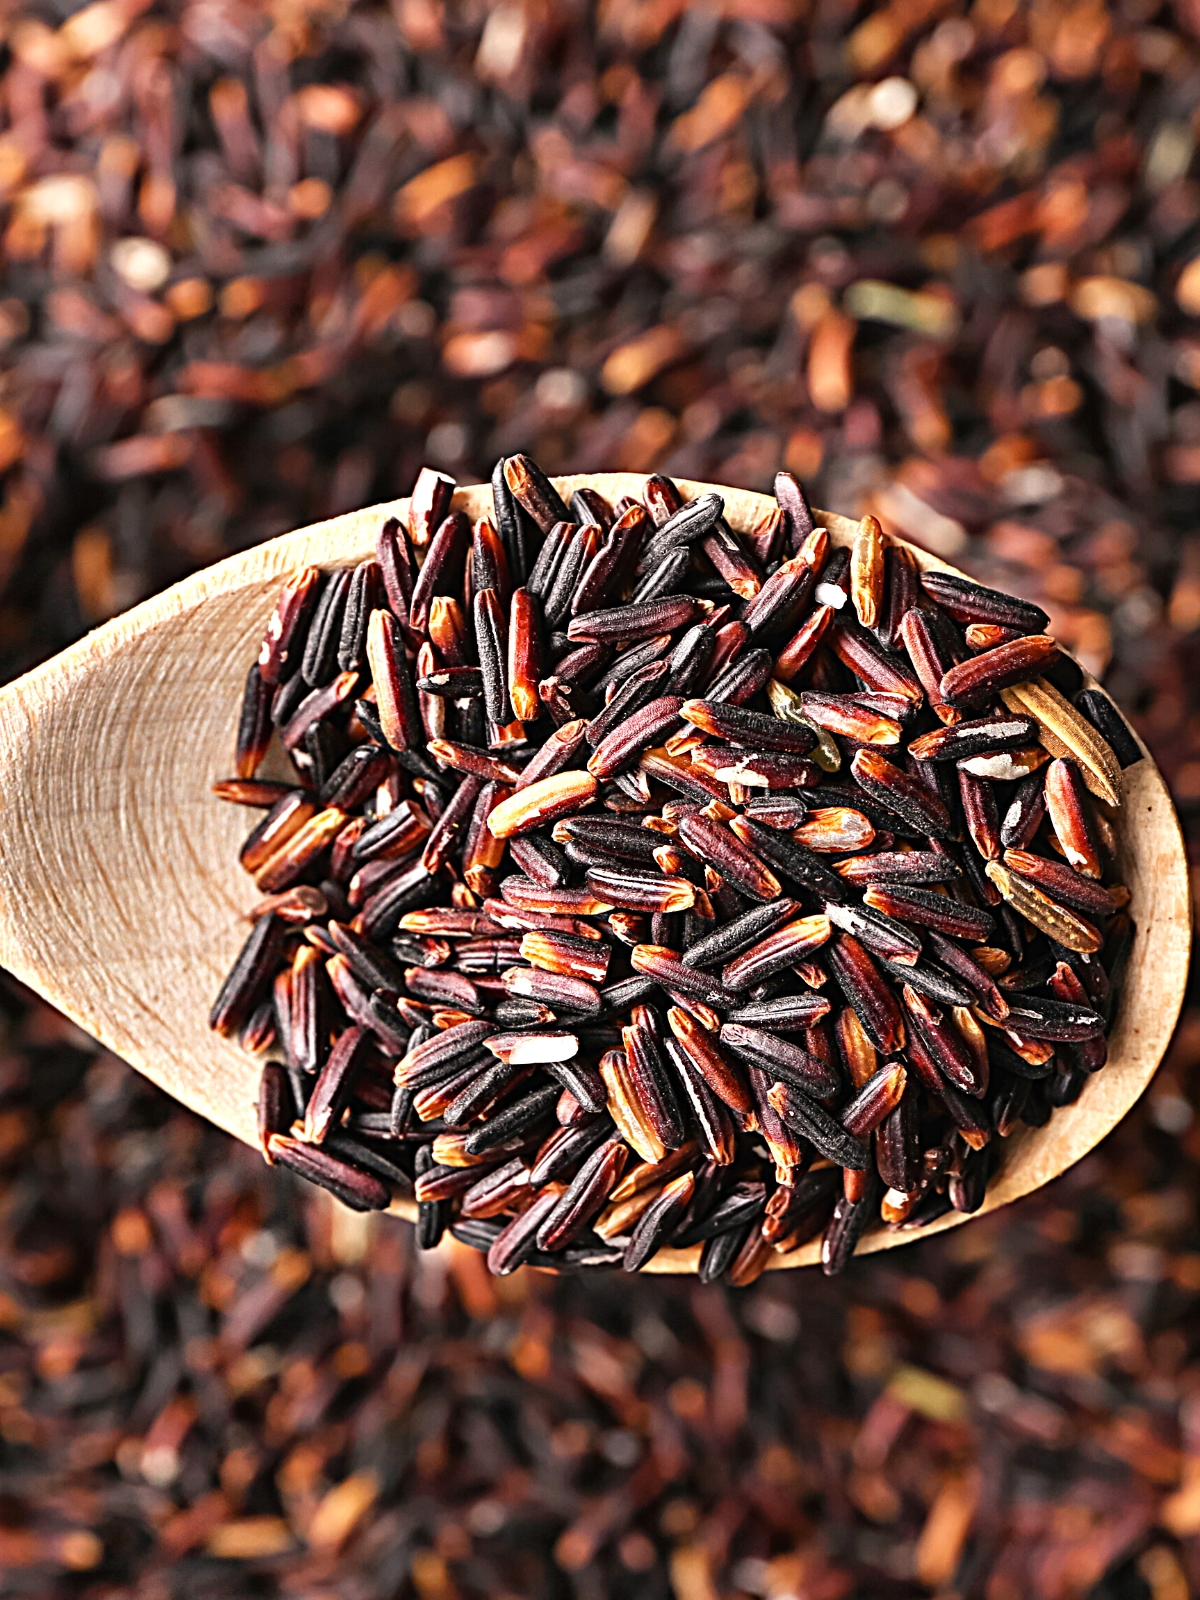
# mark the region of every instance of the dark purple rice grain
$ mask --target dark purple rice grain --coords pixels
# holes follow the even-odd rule
[[[320,790],[346,754],[347,739],[341,730],[328,721],[320,721],[307,728],[303,737],[303,758],[299,752],[293,751],[294,764],[302,766],[307,758],[306,775],[310,783]]]
[[[1121,768],[1124,769],[1142,760],[1143,752],[1123,716],[1106,693],[1099,689],[1083,688],[1074,695],[1074,705],[1109,744]]]
[[[781,646],[791,636],[812,595],[816,580],[814,569],[798,557],[793,557],[773,574],[743,610],[741,621],[758,644]]]
[[[548,478],[529,456],[520,454],[507,458],[503,464],[504,478],[514,497],[544,531],[557,522],[569,520],[568,508]]]
[[[950,1174],[947,1191],[953,1209],[965,1214],[971,1214],[978,1210],[983,1203],[992,1162],[990,1146],[980,1151],[969,1150],[962,1159],[962,1171]]]
[[[622,1175],[630,1151],[620,1137],[608,1137],[586,1157],[553,1207],[541,1222],[536,1237],[539,1250],[557,1252],[576,1242],[603,1207]]]
[[[287,924],[273,913],[259,919],[244,944],[223,984],[210,1013],[209,1026],[226,1039],[236,1035],[245,1024],[256,1005],[266,994],[274,978],[287,932]]]
[[[675,546],[691,544],[709,531],[724,514],[724,499],[714,492],[707,492],[692,501],[685,502],[662,523],[656,523],[655,530],[645,548],[648,555],[665,551]]]
[[[271,739],[272,725],[271,711],[274,694],[272,686],[263,680],[257,661],[251,668],[246,679],[236,737],[235,769],[239,779],[252,779],[265,754]]]
[[[829,1277],[843,1271],[877,1207],[877,1182],[871,1181],[864,1197],[851,1203],[843,1195],[836,1200],[833,1216],[824,1235],[822,1250],[822,1271]]]
[[[775,474],[774,485],[775,498],[784,514],[788,545],[792,554],[798,553],[814,527],[814,519],[803,487],[794,474],[784,469]]]
[[[688,949],[683,965],[700,968],[723,965],[736,956],[749,949],[763,938],[800,914],[800,903],[785,896],[772,902],[753,906],[738,917],[713,931]]]
[[[865,1170],[870,1164],[867,1148],[847,1132],[808,1092],[791,1082],[775,1083],[771,1091],[771,1103],[787,1125],[825,1157],[844,1169],[855,1171]]]
[[[362,1129],[347,1131],[335,1129],[327,1137],[322,1148],[352,1165],[378,1177],[388,1184],[394,1197],[411,1198],[413,1191],[412,1178],[406,1170],[382,1151],[376,1148],[369,1138],[362,1136]]]
[[[830,607],[837,613],[842,613],[850,601],[850,583],[849,579],[850,551],[843,546],[832,550],[823,566],[814,589],[814,599],[817,604]]]
[[[953,618],[959,623],[984,622],[1014,628],[1024,635],[1042,633],[1049,625],[1049,616],[1041,608],[996,590],[987,588],[961,576],[937,570],[921,572],[921,586]]]
[[[737,1259],[751,1233],[751,1227],[747,1226],[731,1232],[724,1233],[708,1241],[703,1247],[697,1273],[699,1281],[703,1284],[713,1283],[721,1279]]]
[[[753,1181],[740,1182],[701,1219],[689,1223],[674,1235],[671,1242],[674,1247],[684,1249],[719,1237],[738,1232],[748,1224],[757,1222],[766,1209],[767,1191],[764,1183]]]
[[[779,1032],[799,1032],[805,1030],[826,1015],[830,1008],[829,1000],[818,994],[803,993],[754,1000],[728,1012],[727,1021],[752,1027],[773,1029]]]
[[[716,645],[716,632],[705,623],[694,625],[682,634],[670,656],[668,664],[669,676],[662,692],[667,694],[685,696],[694,693],[703,681]]]
[[[847,887],[841,879],[827,868],[817,855],[799,843],[743,817],[737,820],[736,834],[778,873],[801,889],[816,895],[824,902],[841,902],[848,898]]]
[[[579,583],[589,559],[587,540],[581,531],[575,530],[563,549],[554,569],[552,581],[543,597],[543,612],[546,629],[552,630],[566,622],[571,615]]]
[[[437,1247],[451,1220],[451,1206],[447,1201],[434,1202],[422,1202],[418,1204],[415,1234],[417,1247],[422,1250],[430,1250]],[[415,1165],[414,1176],[418,1179],[433,1168],[434,1162],[431,1145],[423,1145],[418,1148]]]
[[[622,1263],[625,1272],[639,1271],[667,1241],[679,1215],[690,1202],[695,1185],[694,1176],[689,1173],[680,1178],[672,1179],[639,1218],[625,1251]]]
[[[969,1006],[974,1003],[974,994],[954,976],[939,969],[931,962],[920,960],[909,966],[880,957],[880,963],[897,984],[908,984],[918,993],[938,1004],[952,1006]]]
[[[560,1197],[555,1189],[546,1189],[536,1196],[528,1209],[515,1217],[495,1235],[487,1256],[489,1271],[498,1276],[504,1276],[515,1270],[535,1253],[537,1234],[542,1224],[555,1208]]]
[[[346,957],[356,975],[372,990],[402,989],[405,985],[403,975],[399,967],[370,942],[345,925],[332,920],[328,925],[328,931],[336,949]]]
[[[532,564],[536,541],[532,520],[512,494],[505,477],[503,459],[495,463],[491,477],[494,520],[507,556],[511,580],[515,588],[526,583]]]
[[[865,905],[840,905],[826,904],[825,913],[834,925],[857,939],[872,953],[901,967],[907,967],[919,958],[922,947],[920,938],[894,916]]]
[[[742,652],[738,659],[725,668],[705,690],[705,697],[710,703],[735,707],[743,706],[763,689],[772,673],[772,657],[768,650],[752,650]]]
[[[569,546],[576,539],[576,528],[570,521],[564,520],[554,525],[544,539],[536,559],[528,575],[525,586],[530,594],[544,604],[552,590],[558,568]]]
[[[271,1158],[274,1162],[288,1167],[309,1181],[327,1190],[349,1208],[361,1212],[384,1209],[391,1203],[391,1190],[381,1179],[340,1156],[282,1135],[272,1135],[269,1142]]]
[[[537,1089],[492,1116],[489,1121],[472,1131],[465,1142],[468,1155],[480,1155],[503,1144],[506,1140],[518,1134],[524,1134],[536,1127],[553,1108],[560,1091],[557,1084]]]
[[[586,736],[588,743],[594,747],[620,723],[635,712],[641,709],[657,696],[676,692],[670,689],[668,677],[669,667],[667,661],[652,661],[623,680],[601,711],[586,724]]]
[[[407,623],[409,619],[409,607],[418,569],[407,532],[396,518],[389,518],[383,523],[376,544],[376,559],[387,604],[401,623]]]
[[[328,682],[338,669],[337,655],[340,647],[343,617],[354,574],[350,567],[334,571],[325,583],[311,620],[300,666],[300,675],[309,687],[318,687]]]
[[[919,1174],[918,1111],[917,1095],[910,1086],[899,1104],[881,1122],[874,1135],[876,1169],[882,1182],[888,1187],[903,1193],[910,1193],[917,1183]]]
[[[352,1025],[340,1035],[319,1073],[306,1105],[304,1119],[304,1139],[310,1143],[321,1145],[346,1108],[373,1048],[371,1035],[360,1025]]]
[[[369,560],[361,563],[352,570],[343,610],[336,658],[338,667],[343,671],[357,669],[363,665],[368,622],[371,612],[384,603],[385,597],[381,572],[377,561]]]
[[[655,1015],[645,1003],[633,1007],[633,1025],[622,1030],[630,1079],[643,1114],[651,1124],[667,1150],[676,1150],[685,1142],[687,1129],[683,1111],[659,1047]]]
[[[660,598],[677,594],[686,580],[691,564],[691,553],[687,548],[670,550],[639,580],[631,595],[631,604],[648,604]]]
[[[720,1043],[742,1060],[811,1094],[823,1098],[836,1094],[842,1087],[839,1077],[820,1059],[791,1042],[742,1023],[725,1022],[719,1032]]]
[[[528,1069],[517,1064],[494,1061],[489,1065],[485,1064],[468,1085],[459,1092],[443,1112],[443,1119],[447,1127],[458,1128],[474,1122],[494,1100],[528,1075]]]
[[[366,742],[355,746],[350,750],[321,786],[318,798],[322,807],[335,806],[349,813],[357,809],[379,785],[391,769],[391,760],[386,750],[378,743]]]

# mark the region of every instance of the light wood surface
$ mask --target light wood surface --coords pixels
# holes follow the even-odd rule
[[[258,894],[235,860],[237,848],[258,814],[214,800],[209,785],[230,773],[242,685],[284,574],[304,564],[347,565],[370,554],[383,517],[405,514],[406,500],[337,517],[228,558],[114,620],[0,692],[0,963],[176,1098],[242,1140],[254,1142],[257,1063],[248,1053],[208,1032],[206,1018],[213,996],[248,930],[246,914]],[[1056,1112],[1047,1127],[1006,1140],[1004,1169],[990,1187],[984,1212],[1028,1193],[1075,1163],[1124,1116],[1147,1085],[1162,1057],[1182,1003],[1190,944],[1190,895],[1183,841],[1165,783],[1148,757],[1125,772],[1118,832],[1123,880],[1130,886],[1137,933],[1106,1069],[1090,1079],[1078,1104]],[[555,480],[563,494],[590,483],[612,500],[641,489],[641,475],[601,474]],[[749,491],[721,489],[732,525],[749,527],[774,501]],[[491,488],[476,485],[457,492],[454,503],[473,517],[491,511]],[[648,1271],[693,1271],[699,1251],[660,1252]],[[836,543],[848,543],[857,524],[835,514],[817,513]],[[863,1240],[862,1251],[888,1248],[924,1235],[879,1231]],[[771,1266],[802,1266],[818,1259],[813,1243]],[[682,481],[688,498],[714,486]],[[954,570],[918,549],[921,565]],[[966,1220],[952,1212],[925,1233]]]

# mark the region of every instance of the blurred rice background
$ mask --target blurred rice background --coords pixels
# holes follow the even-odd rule
[[[423,462],[477,481],[501,452],[531,451],[548,470],[654,469],[760,489],[786,464],[827,508],[861,513],[1051,610],[1055,630],[1118,695],[1169,776],[1192,841],[1200,840],[1200,163],[1200,7],[1192,0],[900,0],[860,11],[839,0],[500,0],[263,0],[48,0],[4,10],[0,82],[0,671],[11,677],[112,614],[223,554],[321,517],[406,492]],[[0,1593],[93,1600],[400,1600],[681,1599],[1183,1600],[1200,1590],[1199,1008],[1191,1009],[1144,1104],[1108,1142],[1047,1192],[941,1239],[854,1265],[844,1281],[773,1275],[742,1294],[671,1281],[487,1279],[480,1258],[460,1249],[417,1260],[407,1228],[339,1212],[207,1129],[9,981],[0,1002]]]

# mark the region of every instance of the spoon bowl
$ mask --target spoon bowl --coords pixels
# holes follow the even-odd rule
[[[255,1102],[260,1061],[207,1028],[210,1003],[248,930],[246,914],[259,895],[237,863],[237,850],[253,819],[244,809],[216,801],[209,786],[232,772],[235,731],[243,683],[284,575],[303,565],[345,566],[370,556],[381,521],[408,511],[403,499],[351,513],[265,543],[208,568],[110,622],[0,692],[0,964],[177,1099],[245,1142],[256,1144]],[[1184,841],[1162,776],[1146,754],[1122,774],[1122,805],[1116,820],[1120,876],[1128,888],[1137,929],[1104,1070],[1090,1077],[1079,1100],[1040,1129],[1023,1129],[1005,1142],[1005,1159],[978,1216],[1048,1183],[1088,1152],[1129,1110],[1153,1076],[1174,1028],[1184,994],[1190,945],[1190,892]],[[775,503],[765,495],[679,480],[686,498],[717,488],[734,528],[750,527]],[[643,488],[640,474],[596,474],[555,479],[563,497],[588,484],[612,501]],[[919,1231],[874,1230],[862,1240],[860,1253],[889,1248],[968,1220],[954,1211]],[[700,1252],[660,1250],[645,1271],[694,1272]],[[453,504],[472,518],[491,513],[490,486],[458,489]],[[858,524],[849,518],[817,511],[834,544],[850,544]],[[772,1260],[771,1268],[807,1265],[820,1259],[818,1240]],[[912,546],[922,568],[956,569]],[[392,1210],[414,1216],[412,1202],[396,1202]]]

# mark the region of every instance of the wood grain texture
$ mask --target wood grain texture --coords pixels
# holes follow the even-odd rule
[[[283,577],[299,565],[348,565],[370,554],[382,519],[407,510],[400,500],[349,514],[280,538],[219,563],[119,617],[0,693],[0,963],[164,1089],[238,1138],[254,1143],[257,1064],[247,1052],[209,1032],[206,1013],[248,929],[244,916],[258,895],[235,859],[252,814],[212,799],[209,785],[230,773],[242,685]],[[1182,1003],[1190,944],[1190,898],[1184,845],[1164,781],[1148,758],[1125,772],[1117,835],[1137,933],[1107,1067],[1090,1080],[1079,1102],[1006,1142],[1004,1169],[989,1190],[984,1212],[1026,1194],[1077,1161],[1124,1116],[1150,1080],[1162,1056]],[[641,490],[641,475],[605,474],[555,480],[564,496],[589,483],[612,499]],[[751,526],[774,502],[746,491],[720,489],[734,527]],[[491,511],[490,487],[476,486],[458,491],[454,503],[472,517]],[[647,1271],[694,1271],[699,1250],[659,1253]],[[817,513],[836,543],[849,543],[857,523],[834,514]],[[908,1242],[917,1235],[880,1231],[863,1240],[866,1252]],[[816,1244],[772,1262],[773,1267],[800,1266],[819,1258]],[[955,570],[917,549],[921,566]],[[714,486],[680,481],[689,498]],[[926,1233],[967,1220],[951,1213]]]

